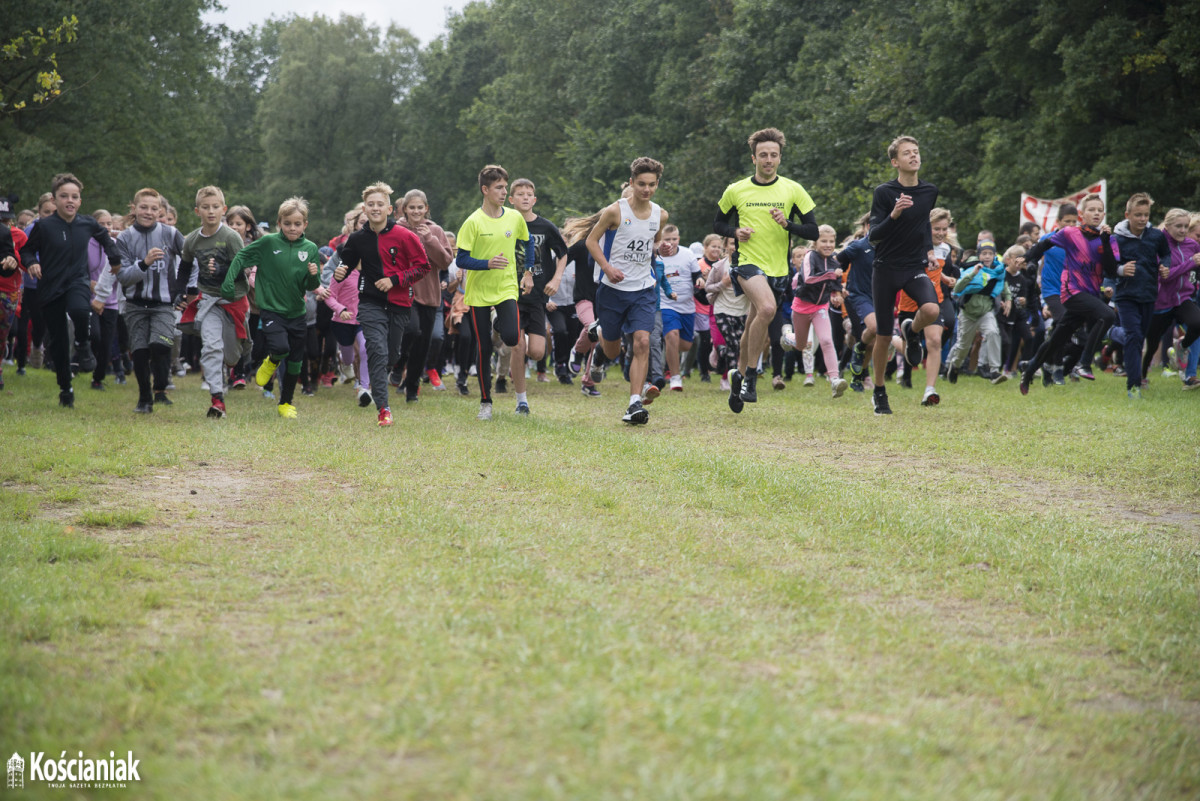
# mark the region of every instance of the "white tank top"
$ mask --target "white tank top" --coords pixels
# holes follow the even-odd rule
[[[635,216],[626,198],[618,200],[620,218],[617,229],[611,229],[605,234],[604,247],[605,257],[614,268],[621,270],[625,277],[620,283],[612,283],[605,274],[601,280],[604,285],[623,291],[638,291],[653,287],[656,282],[651,268],[655,240],[661,221],[661,208],[652,202],[649,218],[644,221]]]

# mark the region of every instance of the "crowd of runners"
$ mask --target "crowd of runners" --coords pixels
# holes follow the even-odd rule
[[[997,385],[1014,378],[1021,391],[1094,378],[1093,367],[1125,375],[1127,396],[1138,400],[1156,361],[1187,390],[1199,387],[1200,309],[1197,305],[1200,215],[1172,208],[1153,226],[1151,197],[1132,194],[1115,229],[1108,227],[1103,199],[1093,194],[1059,207],[1053,231],[1025,223],[1002,251],[993,232],[983,230],[974,243],[959,243],[951,210],[938,206],[938,188],[920,178],[921,150],[913,137],[896,137],[886,152],[897,177],[879,186],[853,232],[822,224],[813,200],[800,184],[779,174],[786,138],[770,127],[748,139],[753,174],[724,188],[711,226],[688,247],[655,196],[665,168],[651,157],[636,158],[620,197],[594,214],[554,223],[536,213],[536,185],[491,164],[479,171],[480,206],[454,234],[433,223],[427,194],[417,188],[398,196],[382,181],[366,186],[339,233],[322,247],[307,238],[308,206],[301,197],[280,204],[272,234],[245,205],[229,206],[221,188],[204,186],[194,199],[201,226],[184,236],[168,200],[151,187],[137,191],[126,213],[81,213],[84,184],[71,173],[58,174],[33,210],[0,209],[0,334],[7,366],[56,372],[60,405],[73,408],[75,374],[88,376],[95,392],[135,377],[141,415],[170,403],[175,379],[197,370],[211,397],[206,416],[224,418],[230,396],[240,390],[273,399],[282,418],[297,417],[296,396],[353,383],[352,403],[376,407],[378,425],[392,425],[391,393],[415,404],[423,390],[479,394],[478,420],[491,420],[496,396],[513,392],[516,414],[531,414],[528,381],[575,384],[588,399],[601,398],[600,386],[628,383],[629,400],[617,389],[625,423],[644,425],[659,394],[684,391],[684,380],[720,381],[732,413],[757,402],[761,376],[775,390],[823,383],[834,400],[869,390],[875,414],[890,414],[889,381],[909,390],[919,376],[921,406],[940,403],[939,380],[953,385],[966,376]]]

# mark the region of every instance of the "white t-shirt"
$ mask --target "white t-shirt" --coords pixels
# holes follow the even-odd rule
[[[682,314],[695,314],[694,288],[696,279],[702,276],[697,261],[689,250],[680,249],[670,257],[660,257],[664,265],[667,282],[677,297],[674,301],[664,295],[661,300],[661,308],[670,309]]]

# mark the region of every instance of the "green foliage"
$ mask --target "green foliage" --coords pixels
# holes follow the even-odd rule
[[[42,27],[32,30],[27,30],[0,46],[0,111],[20,111],[32,103],[37,106],[46,103],[61,95],[63,79],[58,70],[57,52],[44,52],[54,46],[72,43],[77,40],[78,18],[73,14],[63,17],[60,23],[49,31]],[[20,99],[29,89],[33,89],[28,99]]]

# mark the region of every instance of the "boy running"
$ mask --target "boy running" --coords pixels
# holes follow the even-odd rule
[[[926,271],[929,264],[935,260],[930,218],[938,196],[938,187],[918,178],[921,161],[918,142],[911,136],[898,136],[888,147],[888,156],[898,177],[875,188],[872,204],[869,239],[875,250],[872,286],[873,305],[876,312],[876,335],[873,351],[874,383],[874,410],[877,415],[892,414],[887,395],[885,373],[893,329],[896,294],[902,290],[919,306],[915,317],[900,325],[905,347],[905,359],[910,370],[921,362],[921,341],[916,335],[928,325],[935,323],[940,312],[937,293]],[[935,405],[937,396],[932,386],[927,386],[922,404]]]
[[[339,251],[342,263],[334,271],[334,280],[342,282],[350,270],[359,269],[359,301],[357,318],[363,332],[367,353],[367,365],[372,395],[378,410],[378,425],[384,427],[393,425],[389,402],[388,370],[398,359],[406,330],[410,327],[413,287],[430,269],[426,252],[417,234],[389,217],[392,188],[380,181],[365,188],[362,195],[367,224],[349,235]]]
[[[523,259],[518,264],[518,279],[521,293],[518,300],[520,327],[523,335],[519,335],[511,357],[511,368],[518,414],[529,415],[526,391],[525,358],[537,361],[546,354],[546,300],[558,291],[567,260],[567,246],[558,228],[550,221],[534,212],[533,208],[537,201],[535,186],[531,180],[519,177],[512,185],[509,202],[522,216],[528,228],[533,254],[533,265],[529,270],[522,269]]]
[[[492,419],[491,369],[493,325],[505,346],[516,347],[520,334],[520,315],[518,309],[518,285],[516,251],[518,242],[525,242],[525,271],[531,270],[535,255],[526,221],[519,211],[503,206],[508,194],[508,173],[499,165],[487,165],[479,172],[478,180],[483,204],[466,221],[458,232],[455,264],[465,272],[464,299],[476,347],[477,369],[481,392],[481,404],[477,419],[487,421]],[[519,372],[524,374],[523,363]]]
[[[305,295],[320,286],[318,247],[303,236],[308,223],[308,204],[303,198],[293,197],[282,202],[277,217],[280,232],[266,235],[240,250],[228,270],[220,287],[221,296],[231,300],[239,290],[238,281],[243,271],[256,264],[256,299],[268,354],[256,374],[256,382],[261,388],[269,382],[282,362],[286,361],[278,407],[278,414],[285,419],[296,419],[297,412],[292,402],[306,352],[307,329]]]
[[[51,185],[55,212],[37,221],[20,251],[21,260],[30,276],[38,281],[38,292],[60,390],[59,402],[62,407],[73,408],[72,372],[67,322],[69,317],[74,326],[75,345],[80,371],[89,372],[97,366],[89,342],[89,321],[91,294],[90,273],[88,267],[88,247],[91,240],[97,240],[106,253],[110,265],[120,265],[120,256],[108,231],[91,216],[78,214],[81,203],[82,183],[71,173],[55,175]]]
[[[767,128],[753,133],[748,139],[755,175],[728,185],[721,198],[713,228],[716,233],[737,239],[737,248],[730,261],[734,292],[749,297],[751,305],[740,347],[737,370],[730,373],[729,408],[739,414],[745,403],[756,403],[757,364],[768,344],[768,329],[788,288],[790,233],[809,240],[818,240],[819,233],[814,212],[815,204],[800,184],[777,174],[785,139],[784,134],[776,128]]]
[[[631,162],[631,197],[621,199],[602,210],[596,224],[587,237],[587,249],[604,274],[596,292],[597,320],[591,328],[598,328],[602,350],[606,358],[613,361],[620,354],[622,335],[632,337],[632,357],[629,369],[631,395],[629,405],[621,420],[634,426],[648,423],[649,415],[642,402],[642,392],[648,371],[650,332],[655,328],[657,299],[656,280],[652,265],[655,250],[668,219],[668,213],[652,201],[663,172],[663,164],[649,157],[640,157]]]
[[[206,416],[217,419],[225,418],[224,388],[228,373],[226,367],[235,367],[242,358],[243,349],[249,350],[250,338],[248,326],[249,308],[247,279],[241,275],[231,284],[228,296],[223,290],[226,276],[235,257],[243,247],[244,239],[224,222],[227,209],[222,191],[217,186],[205,186],[197,191],[195,211],[202,221],[202,226],[185,237],[180,271],[191,271],[187,286],[189,294],[199,293],[194,312],[194,326],[201,339],[200,360],[203,378],[211,394],[211,402]],[[187,324],[190,308],[181,319],[181,323]]]

